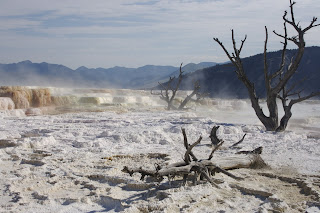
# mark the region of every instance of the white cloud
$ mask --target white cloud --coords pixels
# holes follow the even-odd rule
[[[90,67],[108,67],[117,65],[130,66],[140,66],[146,64],[161,64],[175,65],[180,63],[183,58],[183,63],[206,61],[223,61],[227,60],[219,46],[213,42],[212,37],[218,37],[230,48],[231,29],[235,30],[237,39],[242,39],[244,35],[249,35],[244,50],[244,56],[255,54],[262,52],[264,39],[264,25],[268,26],[270,37],[269,50],[281,49],[278,38],[272,35],[272,30],[282,31],[282,17],[284,10],[288,9],[289,1],[269,0],[209,0],[203,1],[187,0],[161,0],[155,1],[135,0],[76,0],[55,1],[43,0],[28,0],[28,4],[21,0],[0,0],[0,49],[0,63],[13,62],[28,59],[36,61],[45,61],[64,64],[73,68],[83,65]],[[313,16],[317,16],[320,6],[316,0],[299,0],[295,6],[296,18],[305,26],[309,24]],[[318,38],[320,27],[310,30],[306,36],[308,45],[320,45]]]

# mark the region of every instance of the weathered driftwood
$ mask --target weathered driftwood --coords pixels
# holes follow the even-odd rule
[[[187,174],[192,171],[192,167],[206,167],[212,170],[217,168],[216,172],[220,172],[227,173],[224,171],[229,170],[243,168],[251,168],[257,161],[261,161],[261,157],[258,155],[236,155],[234,156],[214,158],[213,157],[213,161],[207,160],[193,161],[188,164],[183,161],[172,164],[170,164],[165,167],[158,170],[148,170],[140,168],[131,168],[129,169],[126,165],[123,170],[123,171],[131,175],[135,173],[139,173],[144,176],[150,176],[154,177],[159,176],[180,175]],[[239,179],[238,177],[234,179]]]
[[[235,154],[261,154],[262,152],[263,147],[259,147],[251,151],[240,151]]]
[[[244,168],[257,167],[257,165],[265,165],[265,164],[257,152],[245,153],[250,155],[237,155],[226,157],[213,158],[213,153],[224,143],[221,139],[219,144],[213,148],[208,159],[204,159],[198,160],[198,158],[193,154],[192,150],[195,146],[201,142],[202,138],[201,135],[196,142],[190,145],[189,143],[184,129],[182,129],[182,133],[184,138],[184,145],[186,149],[183,161],[168,165],[162,168],[158,165],[155,170],[150,170],[141,168],[130,168],[125,166],[122,171],[131,175],[135,173],[141,173],[141,181],[147,176],[153,177],[159,181],[163,180],[165,176],[169,178],[177,176],[183,176],[183,182],[186,183],[188,177],[192,174],[194,184],[199,177],[206,180],[214,186],[219,188],[218,184],[222,182],[221,180],[217,180],[211,177],[217,172],[220,172],[233,178],[237,180],[241,180],[244,178],[238,177],[226,170]]]
[[[218,138],[217,133],[218,130],[220,126],[214,126],[211,131],[209,138],[210,138],[213,145],[220,146],[223,144],[223,140]],[[244,141],[244,139],[246,135],[245,133],[244,135],[240,140],[229,147],[229,148],[233,148],[237,146]]]
[[[217,130],[218,130],[220,126],[214,126],[211,131],[210,136],[209,136],[213,145],[218,145],[222,140],[217,137]]]
[[[241,140],[234,144],[229,147],[232,148],[237,146],[244,141],[244,139],[246,135],[245,133]]]
[[[216,145],[210,154],[208,160],[211,160],[213,156],[214,152],[220,148],[224,142],[225,141],[221,141],[218,145],[217,143],[217,147]]]
[[[189,146],[188,141],[185,131],[186,130],[182,128],[182,132],[184,139],[184,145],[187,150],[185,157],[185,160],[186,162],[186,158],[190,163],[190,159],[189,154],[193,160],[196,161],[198,160],[191,150],[194,146],[201,142],[202,138],[203,137],[199,137],[198,142],[197,140],[197,144],[196,142],[193,147],[189,148],[190,144]]]
[[[260,156],[259,154],[251,154],[247,155],[237,155],[225,157],[213,158],[212,160],[215,164],[218,167],[222,168],[226,170],[238,169],[243,168],[254,168],[257,163],[263,165],[264,161],[263,160]]]

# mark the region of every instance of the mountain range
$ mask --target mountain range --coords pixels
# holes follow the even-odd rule
[[[135,89],[141,89],[156,88],[159,82],[165,83],[171,76],[179,76],[179,67],[169,66],[162,66],[148,65],[137,68],[116,67],[110,68],[92,68],[80,67],[74,70],[62,65],[45,63],[33,63],[30,61],[21,61],[23,62],[8,64],[0,64],[0,85],[42,86],[65,87],[72,87],[83,88],[87,87],[96,88],[112,88]],[[209,93],[211,97],[238,98],[248,98],[247,90],[234,71],[236,69],[229,63],[219,64],[212,62],[204,62],[197,64],[190,63],[182,67],[185,75],[180,88],[184,90],[193,90],[193,82],[198,81],[200,82],[202,92]],[[307,94],[313,91],[320,91],[320,47],[307,47],[297,72],[289,83],[289,86],[305,78],[307,80],[298,86]],[[248,78],[255,83],[256,91],[259,97],[265,97],[264,76],[263,70],[264,68],[263,54],[258,54],[253,56],[247,57],[242,59],[243,65]],[[281,51],[267,52],[268,65],[270,73],[277,70],[281,61]],[[291,58],[295,55],[296,50],[287,50],[286,57],[286,66],[290,63]]]
[[[148,65],[137,68],[116,67],[110,68],[89,68],[82,66],[75,70],[69,68],[65,66],[56,64],[50,64],[45,62],[41,63],[33,63],[27,60],[18,63],[6,64],[0,64],[0,85],[40,86],[67,87],[75,87],[82,88],[86,87],[97,88],[111,88],[138,89],[149,88],[157,85],[157,82],[161,81],[165,81],[171,76],[179,74],[179,67],[169,66],[162,66]],[[194,71],[215,65],[217,63],[211,62],[204,62],[197,64],[191,63],[184,66],[183,69],[186,73],[194,72]]]

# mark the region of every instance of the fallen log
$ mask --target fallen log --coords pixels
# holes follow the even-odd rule
[[[127,166],[124,167],[122,171],[129,174],[131,176],[135,173],[141,173],[141,180],[143,180],[145,176],[149,176],[154,178],[159,181],[163,180],[165,176],[169,177],[182,176],[183,178],[183,183],[186,183],[188,176],[192,174],[193,176],[193,180],[194,184],[199,177],[206,180],[214,186],[219,188],[218,184],[222,182],[211,177],[213,175],[217,172],[220,172],[234,179],[238,180],[242,180],[243,178],[235,176],[227,170],[237,169],[242,168],[256,168],[263,167],[266,165],[260,156],[262,149],[261,147],[258,151],[246,153],[248,155],[237,155],[225,157],[213,158],[213,153],[223,144],[223,140],[219,139],[219,143],[213,149],[208,159],[203,159],[199,160],[194,154],[192,150],[195,146],[201,142],[202,137],[200,136],[198,140],[194,143],[192,145],[188,144],[187,136],[184,129],[182,129],[182,133],[184,138],[184,145],[186,149],[183,161],[168,165],[162,168],[158,165],[155,170],[149,170],[141,168],[130,168]]]
[[[126,165],[122,171],[131,175],[135,173],[139,173],[143,176],[150,176],[154,177],[161,176],[167,176],[171,175],[174,176],[178,175],[183,176],[181,175],[187,174],[191,172],[193,167],[205,167],[211,170],[216,169],[217,172],[221,172],[227,174],[229,177],[231,173],[225,170],[230,170],[244,168],[256,168],[255,164],[259,164],[264,165],[260,163],[263,161],[259,155],[237,155],[235,156],[213,158],[213,160],[207,160],[193,161],[189,164],[183,161],[171,164],[157,171],[155,170],[147,170],[140,168],[129,168]],[[234,176],[233,179],[241,179],[241,178]]]
[[[212,160],[216,165],[217,166],[223,169],[227,170],[231,170],[243,168],[262,168],[266,165],[263,160],[259,154],[249,154],[247,155],[237,155],[224,157],[214,158]],[[261,165],[262,166],[257,166],[257,165]]]

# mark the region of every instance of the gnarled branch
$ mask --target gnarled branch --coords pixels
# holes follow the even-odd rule
[[[163,180],[164,176],[170,177],[175,176],[183,176],[183,182],[186,183],[188,176],[192,173],[194,173],[194,182],[200,176],[204,178],[215,187],[219,188],[218,184],[224,182],[213,178],[210,176],[216,172],[220,172],[233,178],[237,180],[242,180],[243,178],[236,176],[225,170],[240,168],[250,168],[256,161],[258,158],[260,162],[262,158],[255,156],[260,153],[252,155],[232,157],[222,158],[220,157],[213,162],[211,161],[214,151],[220,147],[223,143],[223,141],[217,146],[215,148],[211,153],[208,160],[207,159],[195,160],[191,161],[189,156],[191,155],[193,149],[196,145],[200,143],[202,136],[196,142],[189,146],[187,139],[186,134],[184,129],[182,129],[186,151],[184,155],[184,161],[168,165],[162,168],[157,165],[156,170],[152,170],[142,169],[141,167],[136,169],[125,166],[122,171],[131,175],[135,173],[141,173],[141,179],[144,179],[145,176],[149,176],[154,178],[159,181]]]

